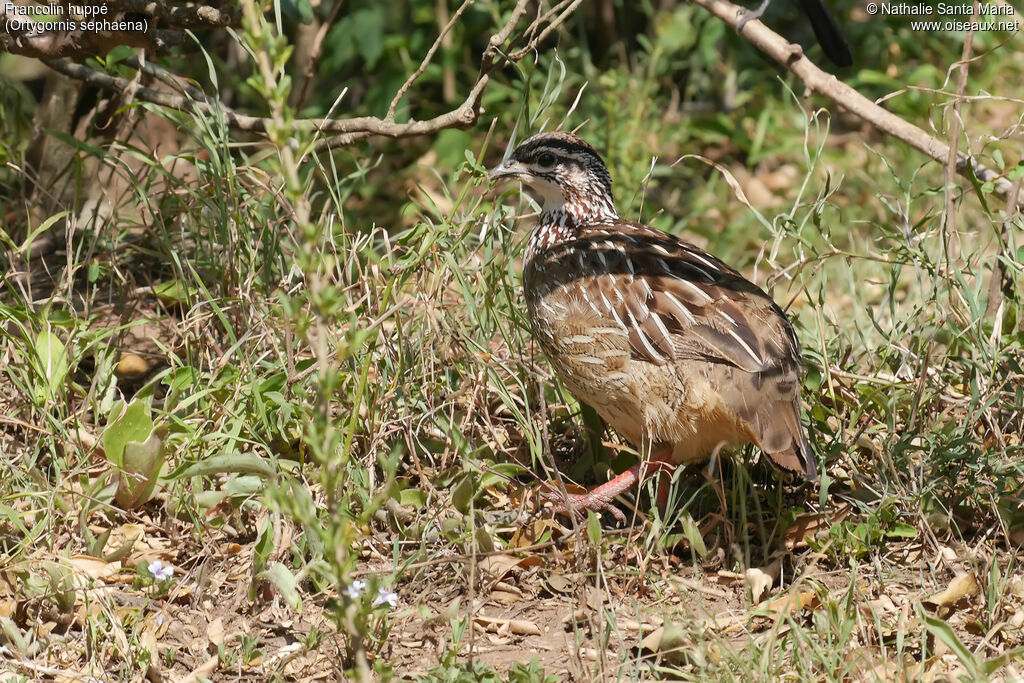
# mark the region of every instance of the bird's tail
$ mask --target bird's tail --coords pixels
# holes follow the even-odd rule
[[[806,432],[801,422],[798,402],[780,402],[773,405],[767,420],[760,420],[762,425],[769,424],[771,434],[763,434],[762,449],[774,466],[785,471],[800,474],[809,481],[818,481],[818,472],[814,453],[809,443]],[[783,443],[787,445],[781,448],[774,449],[770,446]]]
[[[733,367],[721,365],[716,368],[724,381],[719,381],[724,402],[733,409],[744,425],[750,438],[765,454],[776,468],[791,473],[801,475],[809,481],[817,481],[818,473],[814,454],[801,421],[798,371],[795,363],[782,363],[777,366],[758,373],[747,373]]]

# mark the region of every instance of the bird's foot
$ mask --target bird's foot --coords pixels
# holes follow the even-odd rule
[[[554,514],[563,514],[576,517],[581,520],[585,518],[587,512],[592,511],[600,513],[606,511],[612,514],[619,523],[625,524],[627,520],[625,514],[611,502],[613,496],[607,496],[602,493],[599,487],[586,493],[563,493],[555,491],[545,494],[545,509]]]

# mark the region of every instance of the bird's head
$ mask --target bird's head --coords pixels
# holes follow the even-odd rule
[[[496,180],[512,178],[518,179],[536,191],[543,198],[543,211],[563,210],[579,219],[605,220],[617,217],[612,200],[611,177],[605,164],[597,152],[586,142],[574,134],[566,132],[548,132],[533,136],[518,146],[504,161],[491,171],[490,178]]]

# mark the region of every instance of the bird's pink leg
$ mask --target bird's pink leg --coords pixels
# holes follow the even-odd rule
[[[611,504],[612,500],[636,484],[640,479],[642,470],[661,470],[661,479],[657,496],[659,505],[663,510],[668,494],[669,473],[674,466],[670,461],[672,450],[670,445],[663,451],[652,456],[649,460],[640,462],[607,482],[596,487],[583,494],[568,494],[568,500],[559,500],[551,511],[555,513],[573,513],[581,515],[587,511],[599,511],[608,510],[621,522],[627,521],[622,512]]]

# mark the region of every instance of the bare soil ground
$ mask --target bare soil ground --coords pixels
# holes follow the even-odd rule
[[[397,587],[398,601],[369,658],[389,663],[401,680],[424,676],[441,663],[480,661],[500,671],[535,658],[547,674],[574,681],[630,679],[642,672],[729,679],[751,669],[751,657],[763,658],[754,668],[769,674],[788,669],[801,678],[941,680],[970,674],[949,645],[921,622],[939,615],[965,647],[993,659],[1024,644],[1024,580],[1010,555],[991,552],[985,539],[972,548],[950,543],[931,548],[919,542],[891,543],[868,561],[851,560],[848,568],[811,551],[793,536],[781,538],[767,565],[738,573],[726,567],[724,550],[714,548],[696,564],[667,551],[643,552],[641,526],[607,532],[601,545],[574,543],[570,535],[547,547],[461,556],[440,548],[437,556],[409,567]],[[131,519],[92,520],[92,533],[112,532],[106,550],[122,556],[113,562],[92,558],[69,536],[62,553],[32,553],[29,573],[65,587],[63,605],[48,591],[25,593],[35,583],[7,572],[0,573],[0,615],[19,626],[36,645],[33,657],[19,657],[9,645],[2,651],[7,681],[18,675],[34,680],[341,680],[347,650],[324,605],[331,595],[304,593],[301,611],[286,607],[271,586],[258,584],[251,595],[254,543],[249,532],[263,521],[239,513],[203,530],[168,514],[156,501]],[[389,532],[377,528],[367,544],[358,573],[391,572]],[[831,642],[837,671],[800,671],[805,658],[788,649]],[[140,585],[135,567],[157,561],[175,568],[174,578],[164,587]],[[456,639],[452,622],[468,618],[473,626]],[[999,675],[1010,681],[1022,669],[1009,661]],[[818,644],[802,639],[800,631],[818,632]],[[278,546],[294,538],[290,530],[280,529]],[[141,648],[154,654],[144,670],[142,666]]]

